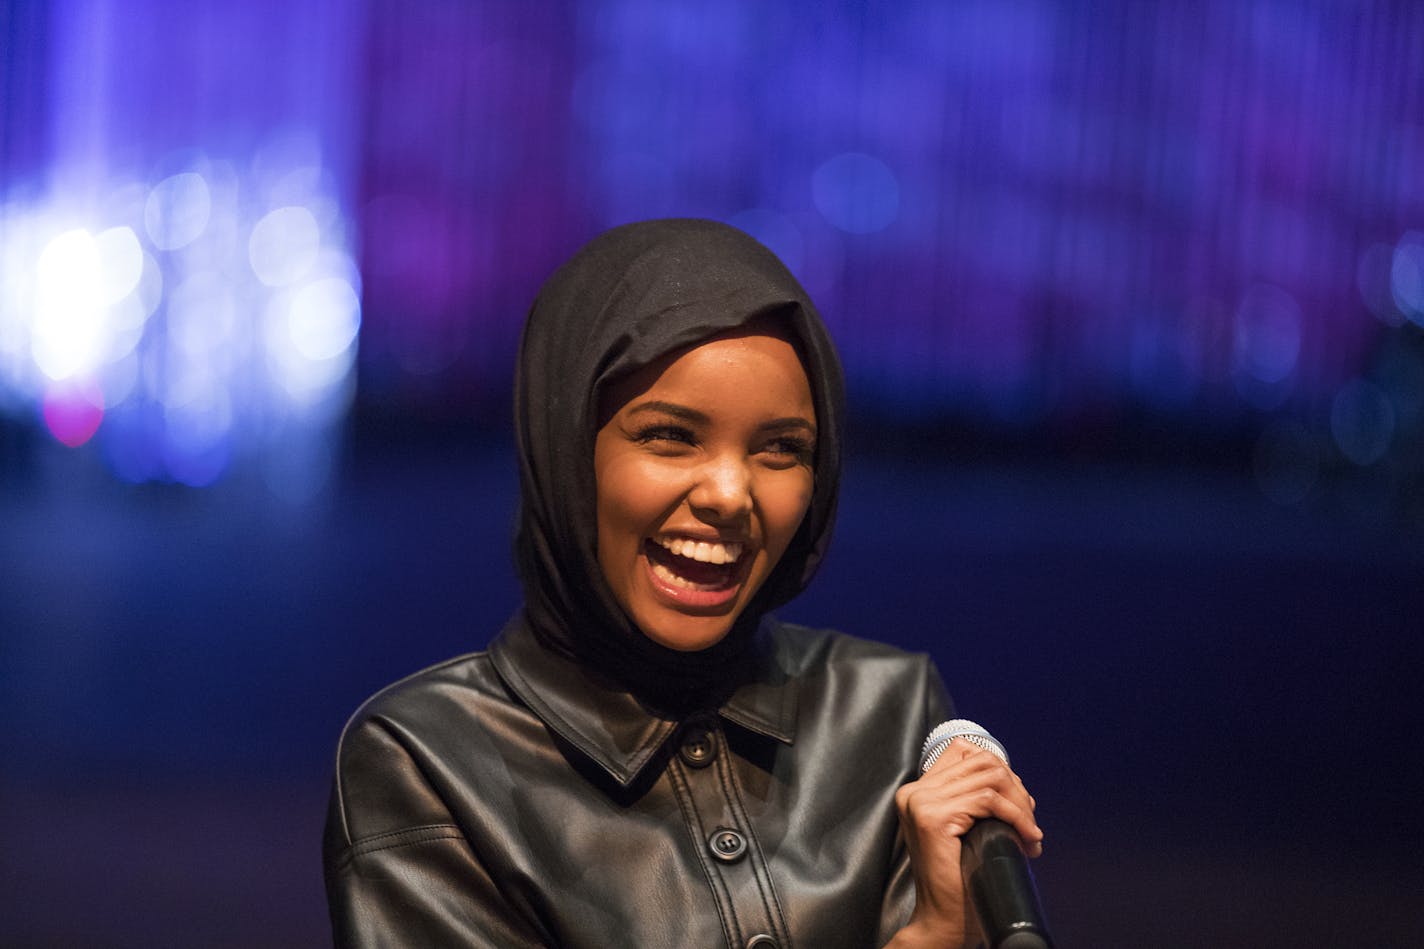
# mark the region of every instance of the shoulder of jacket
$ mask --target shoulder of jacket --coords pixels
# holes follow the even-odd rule
[[[873,665],[887,673],[922,677],[934,664],[927,653],[908,651],[887,643],[859,637],[836,630],[809,627],[800,624],[777,621],[773,630],[773,640],[782,665],[798,672],[805,672],[816,666]]]
[[[408,831],[444,825],[449,821],[447,812],[425,779],[421,757],[465,732],[487,712],[511,703],[484,650],[449,659],[407,676],[378,691],[358,707],[345,724],[335,750],[329,839],[343,847],[373,836],[392,841]]]
[[[503,693],[487,649],[452,657],[401,678],[383,688],[356,708],[347,724],[379,715],[395,714],[404,708],[417,707],[432,696],[452,690],[488,691],[492,687]]]
[[[372,721],[396,724],[406,721],[422,719],[432,706],[447,703],[451,695],[473,696],[483,694],[496,701],[507,700],[507,692],[492,666],[487,650],[480,650],[451,658],[412,673],[384,687],[365,700],[351,715],[344,726],[338,746],[338,768],[342,757],[341,749],[351,735]]]

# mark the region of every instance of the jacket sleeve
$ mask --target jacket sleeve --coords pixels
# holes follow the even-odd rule
[[[536,924],[513,907],[404,747],[377,719],[366,719],[349,727],[341,742],[323,844],[324,872],[335,947],[537,947],[547,945]]]
[[[878,945],[884,945],[908,922],[915,905],[915,884],[913,871],[902,831],[896,831],[893,865],[882,902],[881,922]],[[907,727],[918,727],[917,735],[926,736],[937,725],[953,717],[953,703],[933,661],[924,656],[924,674],[919,695],[919,707],[911,710],[907,718]],[[919,746],[913,748],[914,759],[906,762],[906,770],[901,784],[919,778]]]

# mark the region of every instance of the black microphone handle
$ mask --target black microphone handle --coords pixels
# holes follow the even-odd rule
[[[961,869],[988,945],[990,949],[1051,949],[1052,945],[1037,895],[1035,884],[1017,834],[1009,825],[997,819],[985,818],[976,821],[962,839]]]

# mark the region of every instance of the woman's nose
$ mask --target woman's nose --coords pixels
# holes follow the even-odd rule
[[[697,481],[689,495],[689,504],[704,517],[724,521],[745,517],[752,509],[752,491],[750,469],[745,459],[730,457],[713,458],[699,469]]]

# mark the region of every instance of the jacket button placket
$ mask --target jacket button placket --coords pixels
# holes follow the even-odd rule
[[[784,935],[786,931],[764,857],[760,851],[740,797],[734,770],[741,762],[728,751],[723,733],[716,723],[693,721],[684,726],[678,753],[671,766],[673,785],[680,796],[685,792],[689,806],[684,808],[691,830],[705,854],[713,892],[732,940],[731,946],[770,949],[787,945]]]
[[[734,830],[723,828],[714,832],[709,839],[709,847],[713,856],[723,863],[735,863],[744,857],[747,846],[746,839],[741,834]]]
[[[684,729],[679,755],[688,766],[694,768],[704,768],[711,764],[717,753],[717,743],[715,731],[705,725],[698,723],[692,723]]]

